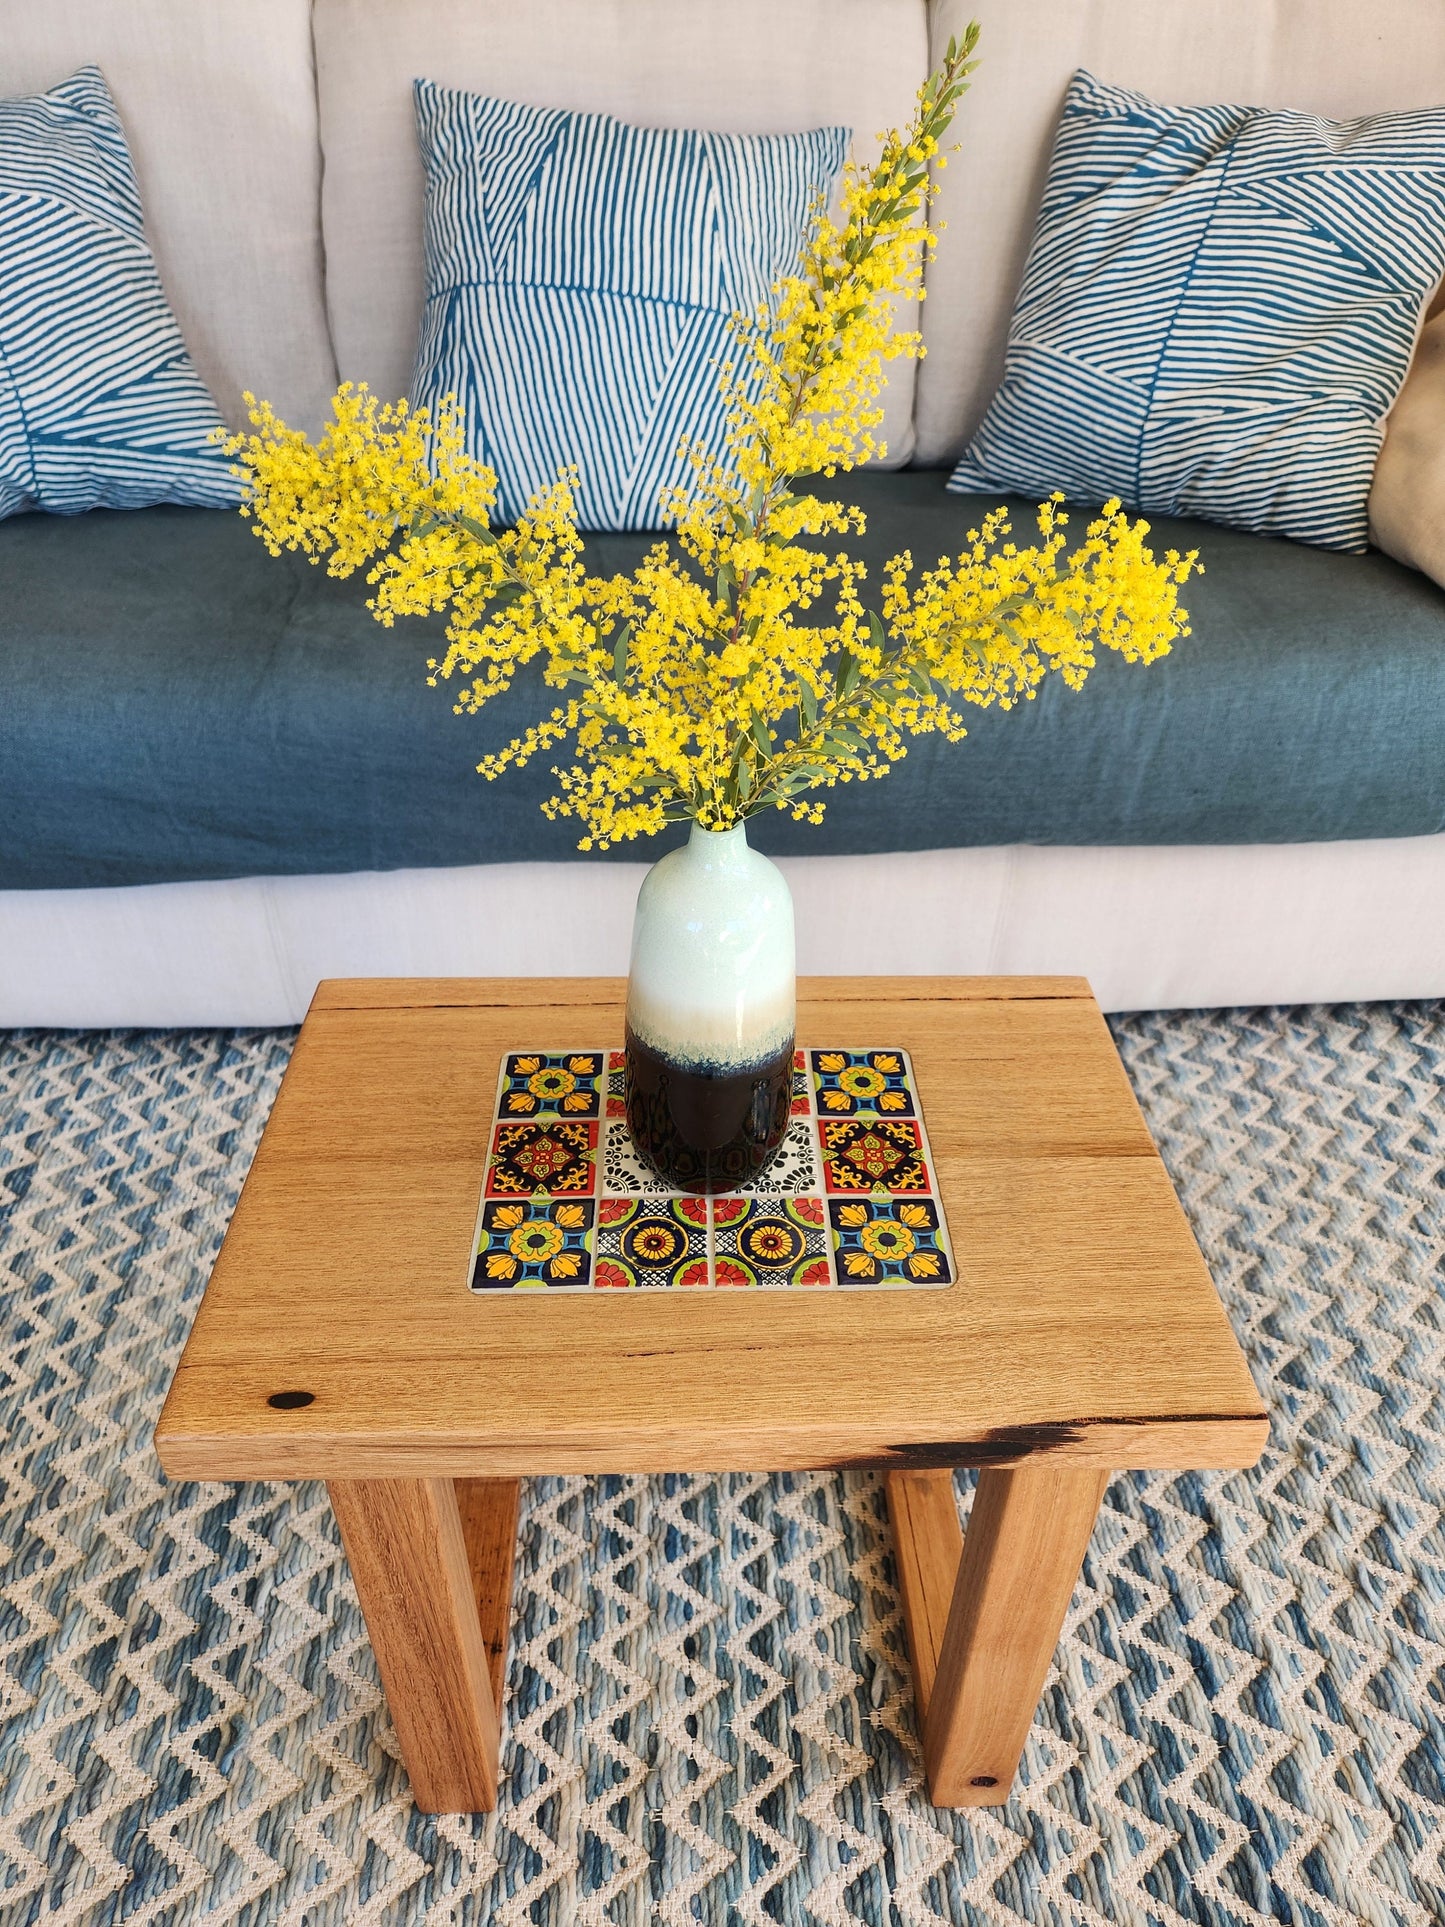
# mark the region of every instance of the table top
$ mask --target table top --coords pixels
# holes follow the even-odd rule
[[[960,1275],[947,1290],[471,1293],[467,1280],[500,1058],[507,1049],[622,1043],[625,983],[606,979],[340,980],[321,984],[305,1022],[156,1429],[157,1451],[169,1475],[196,1478],[500,1476],[576,1472],[1017,1464],[1044,1454],[1117,1469],[1235,1467],[1253,1463],[1267,1439],[1267,1415],[1088,985],[1082,978],[808,978],[799,981],[798,1043],[909,1049]]]

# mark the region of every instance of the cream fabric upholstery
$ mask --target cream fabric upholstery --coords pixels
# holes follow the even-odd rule
[[[516,0],[316,0],[315,23],[324,178],[323,211],[331,324],[342,378],[364,381],[388,399],[409,391],[423,293],[422,182],[410,84],[417,77],[538,106],[605,112],[636,123],[752,133],[789,132],[838,123],[853,128],[859,153],[871,153],[877,132],[906,120],[927,69],[925,0]],[[890,467],[910,455],[914,363],[895,363],[886,401]]]
[[[1175,105],[1230,102],[1318,112],[1333,118],[1445,103],[1445,6],[1434,0],[1314,0],[931,0],[931,34],[935,57],[971,17],[981,21],[980,66],[955,126],[962,148],[944,173],[934,219],[947,222],[929,283],[923,326],[928,353],[918,375],[916,460],[929,465],[957,459],[1001,378],[1006,334],[1068,80],[1077,67]]]
[[[802,972],[1085,974],[1107,1010],[1441,996],[1445,991],[1445,836],[1322,844],[1140,848],[989,848],[783,860],[796,906]],[[626,974],[633,907],[645,865],[577,862],[165,884],[138,888],[0,892],[0,1026],[140,1026],[294,1023],[322,976]],[[861,956],[839,904],[907,899],[917,914],[873,921]]]
[[[166,292],[194,362],[224,415],[235,426],[245,416],[240,394],[247,388],[272,400],[288,419],[308,428],[320,423],[336,381],[325,312],[319,216],[320,162],[307,0],[0,0],[0,95],[14,97],[47,89],[87,62],[100,64],[119,108],[136,167],[147,227]]]
[[[1369,502],[1370,540],[1396,559],[1427,574],[1445,586],[1445,290],[1438,292],[1421,334],[1411,369],[1387,422],[1385,441],[1377,462]]]

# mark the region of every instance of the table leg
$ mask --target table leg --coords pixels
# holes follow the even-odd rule
[[[425,1812],[490,1811],[497,1796],[501,1696],[518,1496],[518,1482],[433,1479],[331,1481],[328,1487],[417,1805]]]
[[[1110,1473],[1048,1462],[981,1472],[967,1536],[960,1540],[950,1471],[891,1473],[888,1484],[930,1797],[935,1805],[957,1808],[1006,1802]]]

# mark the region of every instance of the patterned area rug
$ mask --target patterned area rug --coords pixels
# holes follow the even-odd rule
[[[0,1626],[0,1922],[175,1923],[768,1923],[1430,1923],[1445,1920],[1445,1631],[1442,1065],[1445,1005],[1135,1017],[1115,1024],[1121,1049],[1276,1419],[1272,1450],[1250,1475],[1120,1477],[1111,1485],[1012,1801],[974,1816],[932,1811],[924,1797],[881,1484],[871,1475],[537,1481],[527,1488],[510,1665],[501,1810],[485,1819],[426,1819],[414,1810],[322,1488],[163,1484],[149,1444],[151,1425],[285,1061],[291,1034],[17,1035],[0,1043],[0,1274],[5,1280]]]

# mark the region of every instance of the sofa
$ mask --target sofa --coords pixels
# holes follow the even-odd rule
[[[887,395],[888,461],[825,486],[868,511],[867,559],[908,547],[921,565],[957,548],[987,503],[946,492],[947,472],[991,396],[1063,91],[1077,66],[1170,100],[1248,99],[1338,116],[1445,101],[1445,12],[1420,0],[1378,0],[1363,16],[1340,0],[533,0],[61,0],[42,8],[0,0],[0,95],[40,91],[88,60],[102,66],[127,128],[160,272],[192,355],[227,420],[241,423],[247,387],[315,430],[339,378],[406,392],[421,303],[421,172],[410,115],[412,77],[653,123],[773,131],[844,121],[860,145],[905,117],[934,52],[972,16],[982,21],[981,62],[933,218],[946,224],[921,313],[926,359],[893,364]],[[526,682],[479,718],[462,718],[424,676],[436,631],[377,627],[361,585],[266,551],[233,512],[161,508],[0,522],[0,1025],[272,1024],[297,1020],[322,975],[622,972],[637,883],[657,849],[634,845],[585,859],[536,806],[551,784],[543,767],[484,784],[473,765],[541,700]],[[1186,593],[1194,632],[1148,671],[1103,661],[1080,694],[1051,686],[1018,713],[978,712],[962,747],[924,738],[887,781],[834,792],[821,828],[762,817],[753,840],[782,861],[797,899],[800,969],[839,972],[1062,972],[1088,975],[1106,1009],[1421,996],[1445,993],[1445,591],[1376,552],[1355,557],[1159,516],[1158,545],[1199,548],[1207,571]],[[591,537],[598,562],[626,565],[649,536]]]

